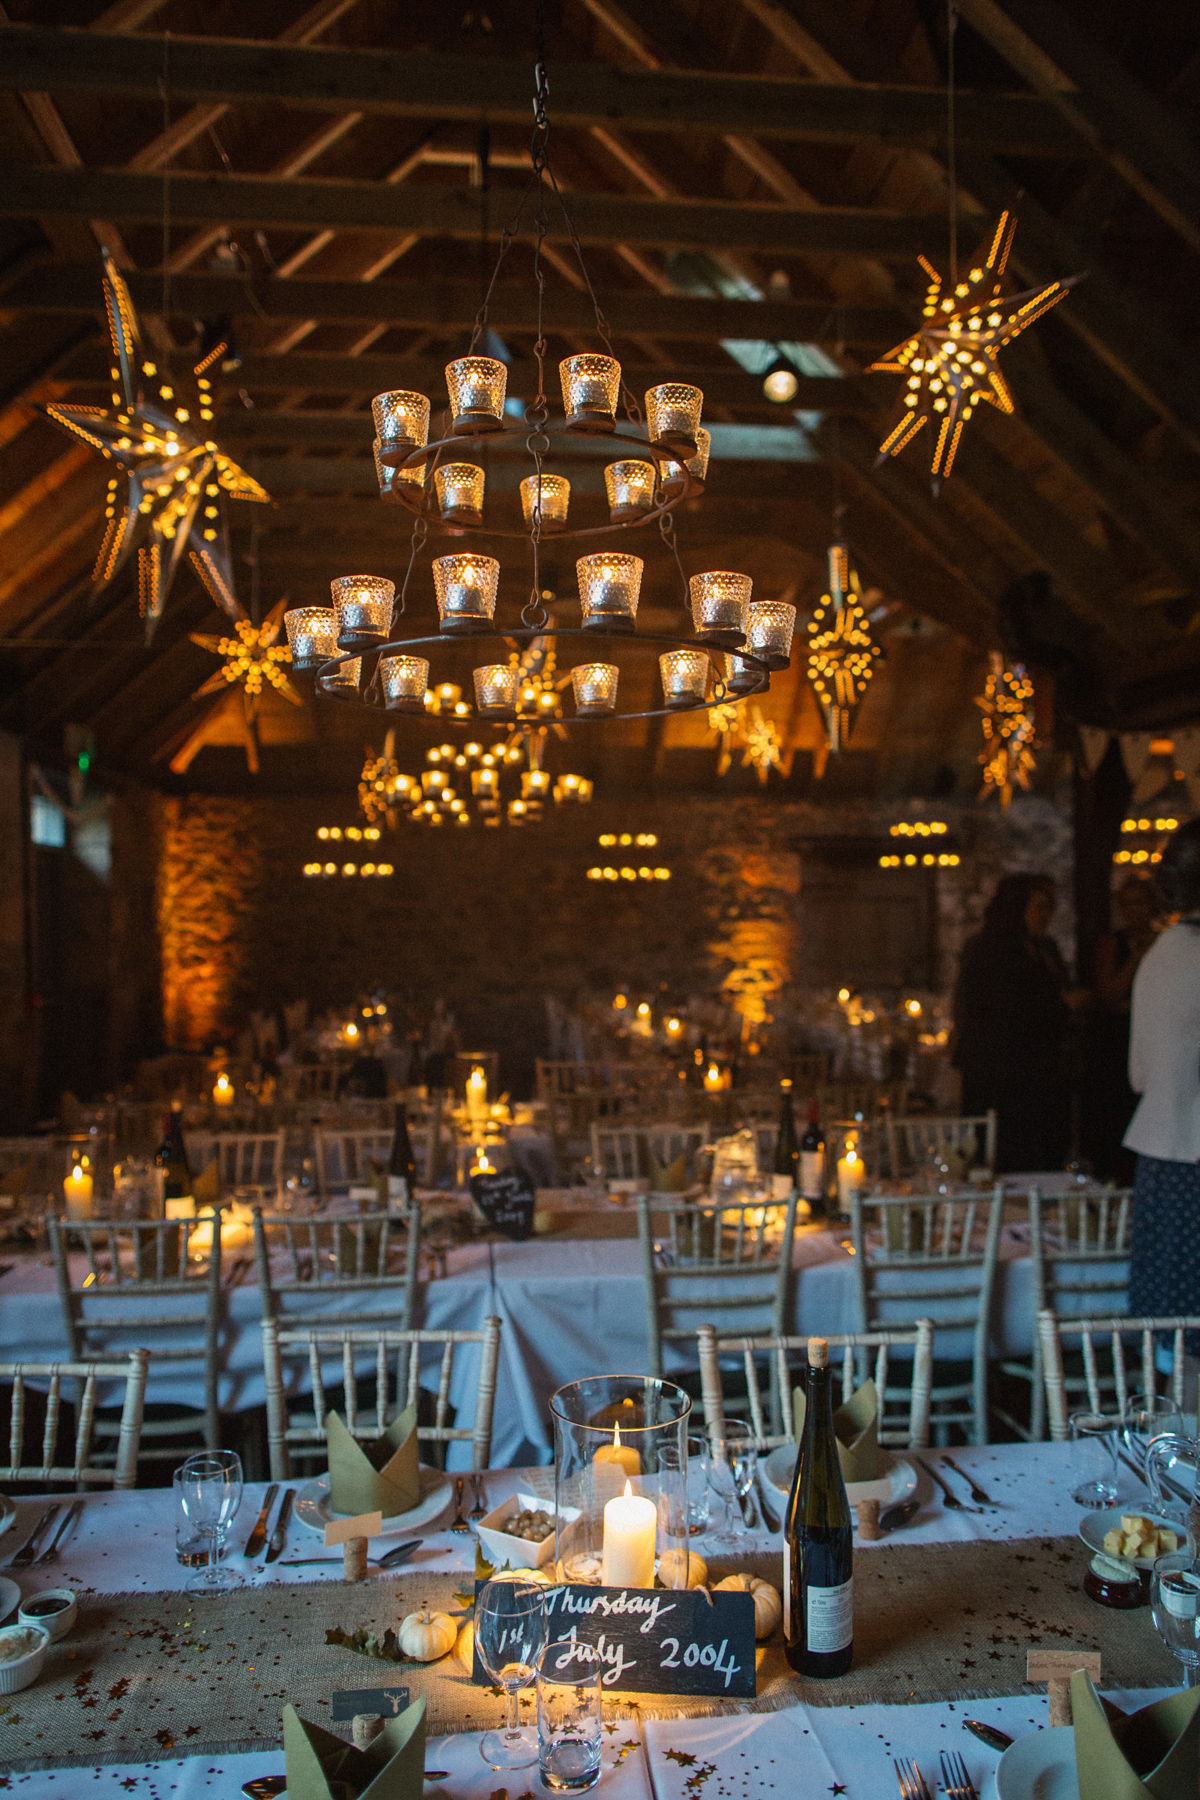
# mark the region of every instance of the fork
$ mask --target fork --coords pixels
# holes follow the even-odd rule
[[[456,1515],[449,1528],[452,1533],[466,1533],[470,1528],[462,1512],[464,1493],[464,1479],[461,1475],[456,1478],[455,1487]]]
[[[995,1505],[987,1494],[967,1471],[960,1468],[947,1453],[943,1453],[942,1460],[944,1466],[948,1467],[966,1483],[970,1491],[971,1499],[977,1504],[988,1506]]]
[[[917,1764],[909,1759],[894,1760],[894,1766],[899,1783],[902,1800],[933,1800],[926,1782]]]
[[[958,1753],[941,1751],[942,1780],[947,1796],[947,1800],[978,1800],[977,1790],[971,1781],[963,1757]]]
[[[472,1475],[473,1488],[475,1499],[475,1504],[468,1516],[472,1521],[485,1517],[488,1511],[486,1500],[486,1489],[482,1474],[475,1471]]]
[[[58,1563],[60,1556],[59,1545],[81,1518],[84,1510],[84,1501],[80,1499],[74,1502],[59,1525],[50,1545],[34,1558],[36,1565]]]
[[[915,1461],[931,1478],[942,1491],[948,1509],[965,1511],[971,1513],[981,1511],[976,1507],[970,1506],[963,1502],[954,1494],[945,1481],[924,1459],[916,1456]]]

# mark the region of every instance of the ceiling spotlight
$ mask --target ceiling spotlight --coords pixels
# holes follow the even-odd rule
[[[763,381],[763,391],[766,398],[774,404],[785,404],[795,399],[799,388],[798,378],[795,370],[786,358],[779,356],[765,374]]]

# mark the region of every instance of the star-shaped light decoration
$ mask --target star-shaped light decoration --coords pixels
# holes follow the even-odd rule
[[[984,400],[1007,414],[1016,410],[1008,388],[997,366],[998,352],[1064,298],[1081,276],[1077,275],[1006,298],[1001,295],[1002,280],[1016,228],[1016,217],[1006,210],[991,237],[980,248],[965,280],[954,279],[951,292],[943,294],[943,278],[923,256],[919,260],[929,279],[922,326],[867,370],[906,375],[894,425],[879,447],[879,461],[898,455],[930,420],[937,426],[930,469],[936,488],[950,473],[963,431],[977,404]]]
[[[189,633],[192,643],[223,659],[223,665],[194,692],[194,700],[220,694],[222,698],[212,710],[212,717],[223,711],[240,687],[243,732],[248,766],[253,773],[258,769],[258,741],[255,727],[259,700],[266,684],[295,706],[303,705],[302,697],[289,682],[284,668],[292,661],[289,646],[278,642],[287,600],[283,599],[258,626],[238,606],[233,635]],[[203,736],[203,723],[193,734],[193,739]]]
[[[92,576],[97,590],[109,584],[137,547],[139,601],[149,643],[185,547],[198,574],[232,620],[242,617],[235,595],[224,505],[226,496],[264,503],[271,497],[205,434],[213,418],[212,385],[207,373],[225,346],[220,344],[195,366],[196,394],[182,404],[170,380],[143,353],[138,322],[127,287],[111,258],[105,253],[103,283],[111,346],[111,406],[107,408],[51,403],[39,408],[48,418],[119,467],[108,484],[105,530]]]
[[[824,717],[829,748],[835,752],[845,748],[860,703],[882,652],[872,638],[857,574],[850,566],[845,545],[835,544],[829,550],[829,592],[823,596],[808,626],[809,639],[807,673]]]
[[[983,695],[975,697],[981,710],[984,748],[979,757],[984,773],[980,800],[997,791],[1004,809],[1010,804],[1015,785],[1028,790],[1035,763],[1033,752],[1036,746],[1033,707],[1034,685],[1024,665],[1019,662],[1008,668],[1001,653],[994,651],[989,656],[990,670]]]
[[[741,767],[754,767],[760,784],[766,784],[770,769],[781,767],[782,745],[775,723],[763,715],[757,705],[722,703],[709,709],[709,729],[719,738],[721,747],[718,763],[718,777],[723,776],[730,768],[735,750],[742,749]]]
[[[393,831],[397,828],[397,802],[400,798],[400,771],[395,756],[395,734],[390,729],[386,735],[382,752],[378,757],[369,750],[361,772],[358,790],[359,806],[369,825],[384,823]]]

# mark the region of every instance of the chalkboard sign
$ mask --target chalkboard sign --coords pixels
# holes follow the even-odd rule
[[[397,1716],[408,1707],[410,1689],[406,1686],[387,1686],[373,1689],[336,1691],[331,1695],[332,1718],[335,1723],[352,1721],[359,1714],[381,1716],[386,1719]]]
[[[604,1689],[709,1697],[752,1698],[756,1694],[754,1598],[749,1593],[658,1589],[614,1588],[571,1584],[547,1589],[546,1600],[554,1671],[569,1679],[600,1664]],[[473,1680],[491,1686],[476,1649]]]
[[[469,1179],[470,1190],[475,1204],[495,1229],[514,1241],[525,1241],[531,1235],[535,1205],[535,1188],[528,1175],[518,1170],[472,1175]]]

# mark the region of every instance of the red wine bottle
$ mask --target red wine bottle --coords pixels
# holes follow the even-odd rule
[[[788,1177],[789,1187],[796,1187],[799,1153],[793,1108],[792,1081],[786,1078],[781,1081],[779,1123],[772,1166],[774,1175]]]
[[[834,1433],[831,1382],[826,1339],[809,1338],[809,1363],[805,1419],[785,1525],[783,1559],[783,1603],[787,1661],[795,1671],[810,1678],[838,1677],[850,1669],[853,1652],[853,1574],[852,1521]]]
[[[406,1105],[398,1102],[395,1106],[394,1134],[388,1169],[388,1205],[406,1207],[415,1195],[416,1183],[415,1159],[408,1130]]]
[[[819,1102],[814,1098],[808,1101],[808,1125],[799,1147],[800,1194],[809,1204],[813,1216],[824,1213],[826,1200],[825,1179],[825,1142],[820,1123]]]

